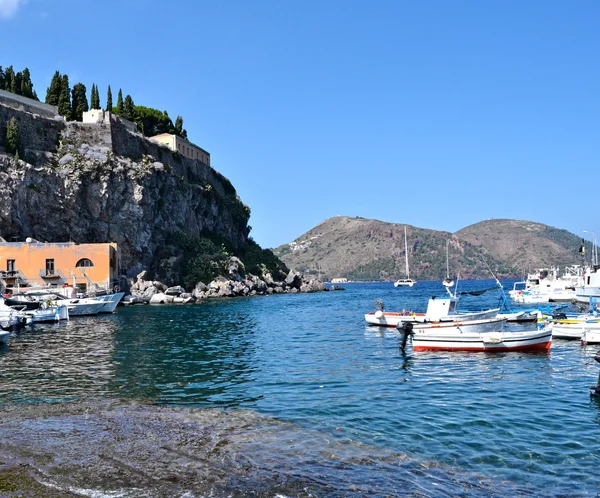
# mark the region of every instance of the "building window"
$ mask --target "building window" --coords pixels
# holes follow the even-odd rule
[[[94,266],[93,262],[90,259],[86,258],[82,258],[84,259],[80,259],[76,264],[76,267],[79,268],[85,268],[92,267]]]
[[[53,275],[55,271],[55,267],[54,264],[55,260],[53,259],[46,259],[46,275]]]
[[[16,271],[16,260],[12,259],[8,259],[7,262],[7,270],[8,272],[12,272]]]

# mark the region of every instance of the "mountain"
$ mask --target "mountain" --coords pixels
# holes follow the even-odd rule
[[[446,274],[446,241],[449,240],[449,264],[452,277],[459,271],[462,278],[492,278],[488,265],[498,277],[518,276],[525,270],[540,266],[573,264],[581,261],[578,252],[580,239],[567,231],[536,223],[510,220],[489,220],[465,228],[454,234],[447,232],[419,228],[407,225],[408,253],[411,277],[420,280],[442,280]],[[338,216],[326,220],[294,241],[274,249],[274,253],[281,258],[288,267],[325,278],[345,277],[351,280],[394,280],[405,276],[404,225],[357,217]]]
[[[496,258],[503,261],[509,266],[514,268],[521,273],[536,267],[561,266],[576,264],[581,264],[581,256],[578,252],[581,245],[581,237],[565,230],[538,223],[527,221],[500,219],[493,219],[480,222],[461,229],[456,234],[459,238],[479,247],[484,247]]]
[[[291,268],[330,279],[336,277],[346,277],[352,280],[394,280],[405,276],[404,225],[389,223],[376,220],[338,216],[327,220],[292,242],[276,248],[274,252]],[[443,279],[446,274],[446,241],[450,239],[449,258],[451,273],[455,273],[459,270],[463,278],[473,278],[486,275],[491,278],[485,262],[502,275],[510,274],[512,270],[483,249],[478,248],[448,232],[423,229],[407,225],[409,264],[411,277],[418,279]]]

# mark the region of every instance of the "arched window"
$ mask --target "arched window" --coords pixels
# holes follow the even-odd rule
[[[89,259],[87,258],[83,258],[78,261],[76,265],[77,268],[85,268],[92,267],[94,266],[93,262]]]

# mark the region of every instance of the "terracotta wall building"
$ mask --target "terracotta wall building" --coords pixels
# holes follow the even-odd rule
[[[105,289],[112,289],[119,284],[120,264],[120,253],[116,243],[91,244],[59,243],[41,243],[28,238],[26,242],[6,242],[0,243],[0,276],[4,281],[5,285],[14,289],[20,286],[62,286],[66,284],[71,284],[83,291],[91,290],[94,284]]]

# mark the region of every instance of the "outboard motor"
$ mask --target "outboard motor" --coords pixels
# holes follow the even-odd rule
[[[402,334],[401,350],[404,351],[407,343],[408,338],[413,332],[413,323],[409,321],[401,321],[397,326],[397,328]],[[600,378],[599,381],[600,383]]]
[[[591,390],[590,395],[594,397],[600,397],[600,374],[599,376],[597,384],[598,385],[592,386],[590,388]],[[600,350],[599,350],[594,357],[594,360],[599,363],[600,363]]]

